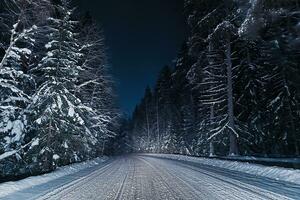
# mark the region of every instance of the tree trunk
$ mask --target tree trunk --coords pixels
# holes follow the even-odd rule
[[[157,126],[157,152],[160,153],[161,146],[160,145],[160,133],[159,118],[159,103],[157,99],[156,111],[156,115],[158,116],[156,116]]]
[[[213,138],[212,138],[209,144],[209,156],[211,157],[215,156],[215,151],[213,142]],[[213,103],[210,107],[211,111],[210,109],[210,122],[211,126],[213,124],[214,112],[214,105]]]
[[[235,133],[234,113],[233,94],[233,82],[232,78],[233,76],[232,69],[231,50],[230,38],[228,36],[228,41],[227,41],[225,54],[226,58],[227,72],[227,93],[228,113],[228,126],[231,130],[230,131],[230,147],[229,154],[232,155],[238,155],[238,150],[237,137]]]
[[[215,155],[215,151],[213,141],[213,137],[210,141],[209,146],[209,156],[212,157]],[[210,125],[212,129],[214,114],[214,104],[211,104],[210,107]],[[209,53],[210,52],[214,51],[213,50],[213,46],[210,40],[208,48]],[[210,61],[209,64],[212,64]]]
[[[150,126],[149,121],[148,108],[148,104],[146,101],[146,116],[147,130],[147,147],[149,151],[150,141]]]
[[[103,141],[101,153],[102,156],[104,156],[105,146],[106,141],[104,139]]]

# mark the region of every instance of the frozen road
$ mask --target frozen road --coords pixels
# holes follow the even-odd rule
[[[128,156],[115,158],[104,164],[97,167],[85,175],[73,180],[55,187],[47,191],[40,190],[40,194],[36,193],[32,196],[32,199],[47,200],[91,200],[95,199],[104,200],[114,200],[118,199],[123,200],[140,200],[144,199],[155,200],[178,199],[205,200],[224,199],[228,200],[241,199],[245,200],[274,199],[282,200],[287,199],[300,199],[300,185],[277,181],[266,178],[258,177],[246,174],[204,165],[147,156],[132,155]],[[30,199],[30,190],[20,192],[19,195],[26,194],[26,199]],[[13,199],[17,197],[12,196],[7,199]]]

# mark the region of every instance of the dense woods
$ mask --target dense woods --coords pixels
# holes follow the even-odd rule
[[[113,130],[116,126],[118,115],[114,102],[113,83],[108,73],[103,36],[101,31],[88,15],[82,16],[72,7],[71,2],[64,0],[60,1],[40,0],[1,0],[0,5],[0,150],[0,177],[9,176],[17,176],[29,174],[37,174],[50,171],[60,166],[82,161],[101,155],[105,149],[105,143],[115,136]]]
[[[124,125],[125,129],[122,139],[123,146],[127,151],[144,152],[173,153],[210,156],[221,155],[299,155],[300,141],[300,38],[300,2],[296,0],[209,0],[185,0],[185,11],[189,28],[189,37],[179,53],[174,67],[167,66],[162,69],[154,88],[148,87],[141,102],[136,108],[130,121]]]
[[[0,177],[19,176],[44,173],[61,166],[94,158],[108,152],[142,152],[171,153],[208,156],[223,155],[257,155],[261,156],[280,155],[300,156],[300,16],[300,0],[185,0],[184,12],[189,28],[189,36],[179,52],[174,66],[163,66],[154,88],[147,87],[143,99],[136,107],[131,119],[121,121],[116,105],[112,79],[109,74],[103,34],[89,15],[80,15],[69,0],[1,0],[0,7]]]

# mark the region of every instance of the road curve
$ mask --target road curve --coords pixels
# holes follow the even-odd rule
[[[231,171],[222,171],[206,166],[198,166],[183,162],[146,156],[132,155],[117,158],[86,176],[56,189],[37,198],[39,200],[56,200],[60,199],[67,200],[118,200],[116,199],[125,200],[186,200],[212,200],[217,199],[233,200],[237,199],[250,200],[262,200],[269,199],[273,200],[296,199],[300,199],[300,186],[243,174],[239,174]]]

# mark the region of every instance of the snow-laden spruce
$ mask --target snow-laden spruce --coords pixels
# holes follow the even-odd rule
[[[32,17],[32,12],[38,11],[35,9],[39,2],[38,1],[34,7],[29,1],[5,1],[1,2],[1,12],[0,16],[1,20],[0,24],[1,34],[1,48],[5,50],[0,60],[0,160],[6,159],[3,164],[1,173],[12,172],[19,167],[19,162],[22,158],[23,151],[22,151],[26,138],[26,129],[28,125],[28,112],[26,108],[29,104],[32,92],[32,88],[34,88],[34,80],[31,74],[27,73],[32,55],[32,51],[35,45],[35,37],[37,33],[36,18]],[[39,9],[43,9],[42,5]]]
[[[0,177],[36,174],[50,171],[59,166],[82,161],[104,153],[106,141],[114,136],[113,129],[116,122],[117,112],[113,107],[114,98],[112,88],[112,82],[107,74],[103,38],[96,26],[86,22],[89,20],[84,18],[82,22],[74,20],[73,9],[69,8],[69,1],[63,1],[59,3],[54,3],[47,0],[27,1],[20,0],[10,1],[5,0],[3,10],[6,19],[1,21],[0,27],[5,37],[1,38],[1,47],[6,50],[1,58],[0,79],[0,159]]]
[[[32,131],[35,137],[39,138],[39,145],[32,147],[28,153],[37,155],[31,158],[40,162],[40,167],[46,170],[57,165],[67,164],[85,159],[94,154],[91,152],[96,150],[92,147],[97,143],[96,137],[89,129],[89,114],[93,112],[92,108],[83,105],[81,100],[75,95],[76,87],[76,83],[82,70],[80,63],[83,58],[83,54],[79,51],[81,47],[76,37],[75,26],[78,22],[72,21],[71,17],[72,11],[65,6],[58,6],[59,10],[63,17],[59,18],[49,18],[49,24],[47,28],[48,41],[45,45],[46,53],[39,64],[31,70],[35,74],[39,74],[43,77],[39,82],[39,86],[28,109],[32,111],[30,119],[32,123]]]

